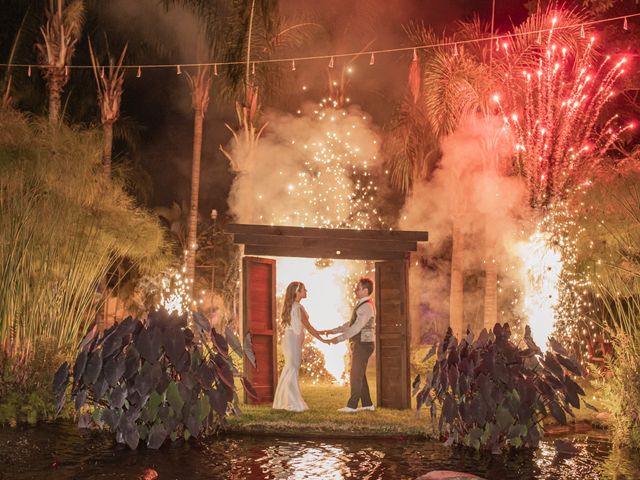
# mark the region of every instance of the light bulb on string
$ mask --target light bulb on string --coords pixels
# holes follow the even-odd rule
[[[214,76],[218,76],[218,65],[216,64],[214,64]]]
[[[375,57],[373,51],[371,54],[369,65],[374,65],[375,63]]]
[[[31,69],[31,65],[29,65],[28,68],[28,73],[27,71],[28,77],[31,77],[32,70]]]
[[[182,71],[181,73],[181,66],[179,65],[177,65],[177,72],[176,70],[177,75],[181,75]]]
[[[330,59],[328,66],[330,68],[334,68],[334,59],[333,55]]]
[[[139,66],[138,65],[136,77],[139,78],[141,77],[141,67]]]
[[[623,26],[623,30],[627,31],[629,30],[628,25],[628,21],[627,17],[624,17]]]
[[[292,66],[291,70],[294,71],[296,70],[295,58],[294,60],[293,58],[292,62]]]

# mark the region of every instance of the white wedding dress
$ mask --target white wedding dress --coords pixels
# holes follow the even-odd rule
[[[273,409],[282,409],[290,411],[300,412],[308,409],[307,405],[302,397],[298,381],[299,373],[302,357],[302,347],[304,340],[305,332],[305,328],[301,320],[301,304],[295,301],[292,306],[291,315],[291,323],[285,330],[282,340],[281,345],[285,361],[284,366],[279,379],[274,398]]]

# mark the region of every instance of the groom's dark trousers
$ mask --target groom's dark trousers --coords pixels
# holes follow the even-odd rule
[[[358,408],[358,402],[361,400],[363,407],[371,406],[372,402],[366,375],[367,363],[374,350],[374,342],[363,342],[359,341],[360,334],[357,334],[358,339],[351,342],[351,354],[352,354],[350,375],[351,395],[348,401],[347,406],[354,409]]]

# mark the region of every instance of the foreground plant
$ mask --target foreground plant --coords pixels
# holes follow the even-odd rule
[[[210,327],[206,318],[194,312],[193,329],[187,326],[186,316],[170,315],[164,310],[151,313],[145,323],[129,317],[99,335],[92,330],[82,342],[73,370],[71,396],[80,415],[79,426],[107,428],[114,433],[119,443],[125,443],[134,450],[142,440],[150,448],[158,449],[168,437],[173,441],[179,438],[187,439],[214,432],[225,425],[225,418],[230,408],[239,414],[238,399],[234,384],[234,375],[239,375],[229,356],[229,346],[241,356],[245,355],[255,365],[255,359],[250,344],[250,337],[246,338],[244,351],[234,333],[227,329],[226,338]],[[70,366],[65,362],[55,374],[54,388],[59,410],[65,405],[67,387],[70,380]],[[252,385],[242,376],[241,381],[249,396],[257,398]],[[92,407],[92,413],[85,408],[86,404]]]
[[[524,338],[527,349],[521,349],[511,342],[509,324],[496,324],[492,332],[483,329],[475,342],[471,333],[459,342],[449,329],[441,345],[435,344],[424,360],[437,353],[437,359],[424,387],[420,390],[420,374],[414,381],[414,394],[417,393],[417,408],[429,407],[434,428],[446,439],[446,445],[458,444],[499,453],[510,447],[537,447],[542,434],[541,423],[549,414],[562,425],[566,423],[567,415],[574,416],[572,408],[580,408],[580,396],[586,393],[572,378],[584,375],[578,362],[554,339],[549,339],[550,351],[543,353],[533,340],[527,325]],[[441,409],[437,415],[436,403]],[[594,408],[583,400],[586,407]]]

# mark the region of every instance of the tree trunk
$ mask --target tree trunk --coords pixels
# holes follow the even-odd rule
[[[49,92],[49,124],[56,126],[60,123],[61,100],[63,81],[62,76],[64,73],[53,72],[48,80]]]
[[[454,222],[452,234],[453,238],[452,247],[451,272],[450,307],[450,326],[454,334],[460,339],[466,330],[464,323],[464,298],[463,294],[464,278],[464,267],[463,263],[464,255],[464,235],[457,224],[457,220],[454,219]]]
[[[103,149],[103,163],[104,171],[106,178],[110,178],[111,176],[112,149],[113,149],[113,122],[105,122],[103,126],[104,130]]]
[[[192,282],[189,286],[189,291],[193,293],[193,283],[195,280],[195,260],[197,245],[197,221],[199,197],[200,170],[202,145],[203,127],[204,111],[196,108],[194,116],[194,132],[193,147],[191,185],[191,196],[189,222],[187,244],[187,278]]]
[[[497,320],[497,278],[498,269],[496,260],[492,255],[488,255],[485,266],[485,285],[484,308],[484,318],[483,327],[490,331],[492,330]]]

